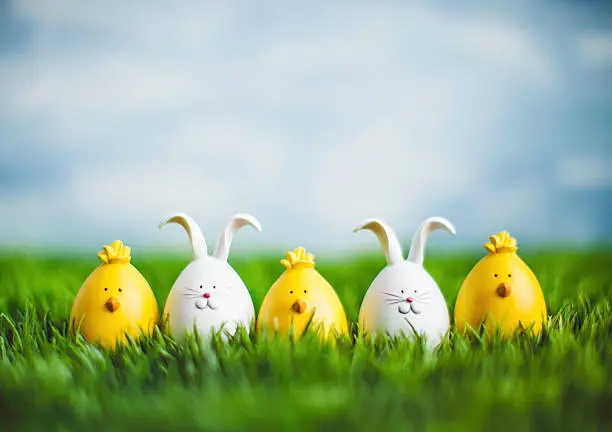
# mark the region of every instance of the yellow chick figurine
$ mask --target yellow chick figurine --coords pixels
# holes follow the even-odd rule
[[[342,305],[332,286],[315,270],[314,254],[306,253],[305,248],[299,247],[293,251],[287,252],[286,257],[279,262],[287,269],[272,286],[263,300],[258,316],[256,327],[259,331],[265,327],[280,334],[288,335],[292,326],[295,338],[300,338],[307,328],[313,328],[321,331],[321,335],[325,338],[331,334],[345,334],[348,330],[347,319]]]
[[[80,289],[73,304],[70,320],[73,328],[78,328],[85,338],[92,342],[99,342],[103,347],[112,348],[117,344],[126,340],[126,333],[135,339],[141,334],[150,334],[158,320],[159,313],[157,303],[153,293],[148,283],[135,267],[131,263],[130,248],[118,240],[98,253],[98,257],[102,260],[102,264],[91,273]]]
[[[490,243],[483,244],[488,254],[477,263],[465,279],[457,297],[454,314],[455,324],[459,332],[465,333],[469,326],[476,331],[483,322],[486,332],[493,335],[501,327],[502,335],[509,336],[521,325],[525,328],[532,326],[533,333],[538,335],[547,316],[545,300],[537,278],[528,266],[516,253],[518,249],[516,239],[512,238],[508,232],[504,231],[489,237]]]

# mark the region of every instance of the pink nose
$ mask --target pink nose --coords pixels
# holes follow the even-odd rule
[[[410,297],[406,298],[406,300],[408,303],[412,303],[413,301],[414,300]]]
[[[210,293],[206,292],[208,293],[204,293],[204,298],[208,298],[206,299],[210,298]]]

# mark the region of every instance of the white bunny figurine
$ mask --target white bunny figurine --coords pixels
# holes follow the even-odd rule
[[[233,335],[240,324],[249,331],[251,323],[254,318],[254,306],[249,292],[240,277],[227,261],[229,251],[234,233],[242,226],[249,225],[261,233],[261,225],[253,216],[246,214],[238,214],[232,217],[219,240],[212,256],[208,255],[205,239],[197,223],[188,214],[176,213],[160,223],[160,229],[165,225],[172,222],[179,224],[184,228],[189,236],[193,252],[193,260],[181,273],[172,287],[165,304],[164,314],[167,318],[170,333],[181,340],[186,333],[196,330],[202,339],[206,339],[222,328],[225,335]]]
[[[380,242],[388,264],[376,277],[367,291],[360,309],[359,323],[365,333],[383,332],[393,336],[403,335],[412,336],[416,333],[425,338],[428,346],[432,348],[437,346],[448,331],[450,323],[448,309],[444,298],[435,281],[423,267],[425,245],[428,235],[435,229],[442,228],[455,235],[455,229],[451,223],[444,218],[434,217],[425,220],[414,235],[407,260],[404,260],[402,250],[396,235],[388,225],[378,219],[368,219],[353,232],[368,228],[376,234]]]

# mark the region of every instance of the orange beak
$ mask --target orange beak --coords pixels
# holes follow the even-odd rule
[[[105,304],[106,309],[110,312],[114,312],[119,309],[120,305],[120,304],[119,300],[115,297],[110,297]]]
[[[505,282],[501,282],[498,286],[496,290],[497,295],[503,298],[509,297],[511,294],[511,288],[509,284]]]
[[[291,308],[296,312],[298,313],[302,313],[306,311],[307,305],[303,300],[299,299],[295,301]]]

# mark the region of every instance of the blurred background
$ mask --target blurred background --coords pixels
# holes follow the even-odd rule
[[[519,245],[562,243],[587,246],[612,240],[612,13],[605,1],[477,2],[458,8],[454,2],[389,2],[379,5],[350,2],[310,2],[300,6],[283,2],[124,2],[116,8],[103,1],[28,1],[0,2],[0,244],[5,250],[16,247],[96,249],[118,238],[135,248],[188,250],[186,238],[176,227],[157,231],[159,221],[173,211],[187,212],[200,223],[211,247],[234,212],[250,212],[262,222],[264,233],[245,230],[235,240],[235,248],[271,249],[281,254],[299,244],[322,253],[378,247],[373,237],[351,231],[363,218],[378,217],[388,222],[406,242],[425,216],[440,215],[453,221],[459,235],[433,234],[431,248],[480,248],[489,235],[505,229],[519,239]]]

